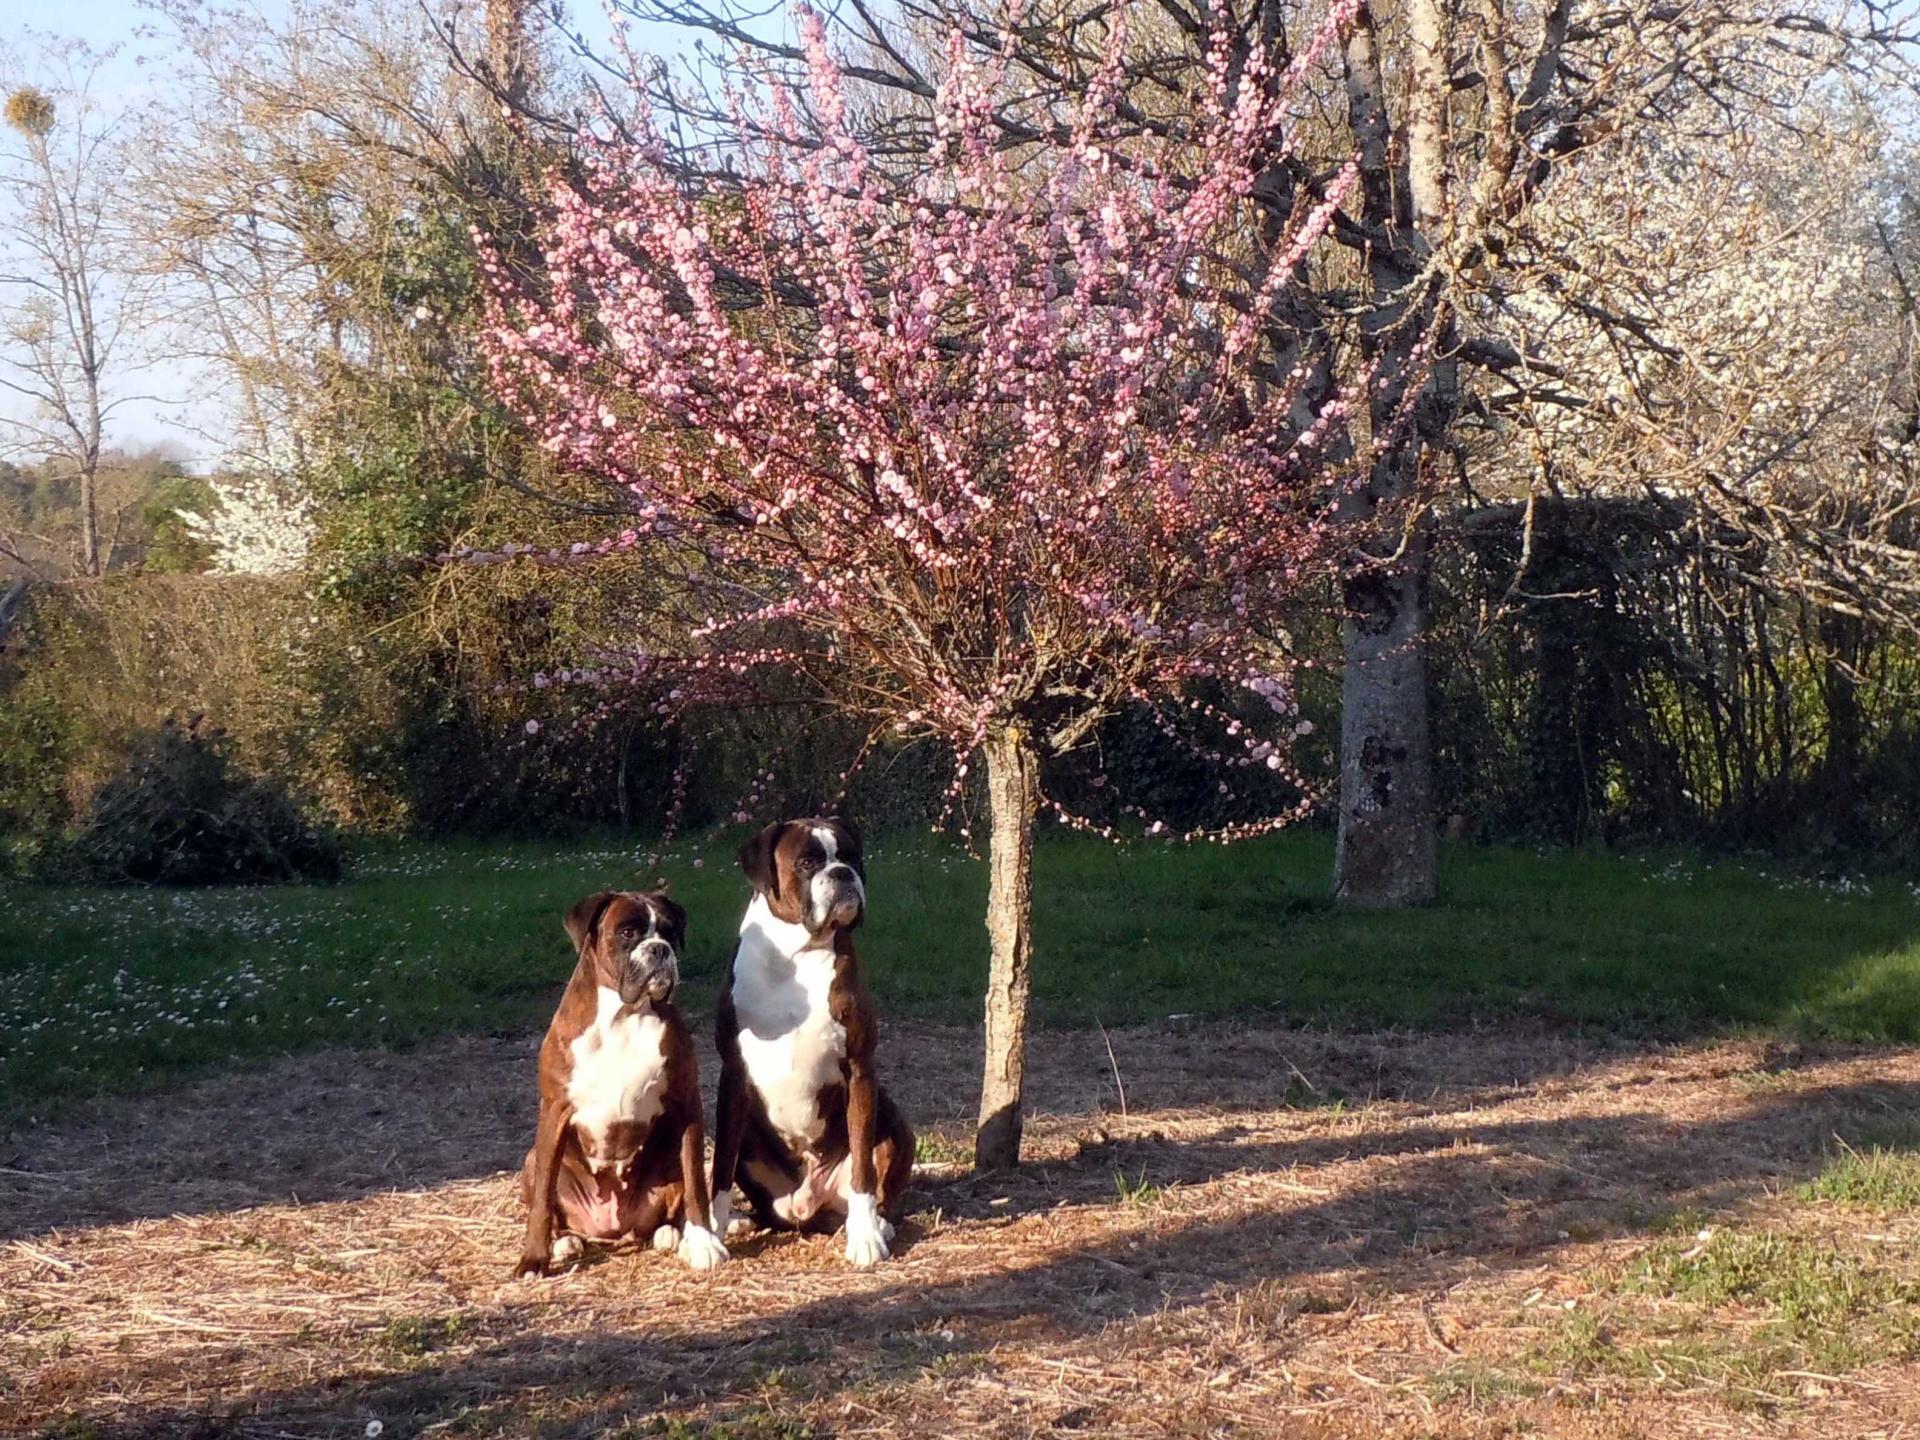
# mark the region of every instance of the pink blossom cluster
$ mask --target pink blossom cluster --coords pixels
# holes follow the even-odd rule
[[[557,561],[670,548],[694,609],[684,653],[643,657],[630,674],[673,694],[662,710],[740,698],[761,670],[781,666],[888,733],[941,739],[955,749],[957,795],[973,752],[997,723],[1044,729],[1128,703],[1161,707],[1203,681],[1247,685],[1282,729],[1263,741],[1213,705],[1173,708],[1227,732],[1221,763],[1281,770],[1297,717],[1287,657],[1248,617],[1271,616],[1327,571],[1331,500],[1368,463],[1345,423],[1380,377],[1368,374],[1317,409],[1302,404],[1304,374],[1267,374],[1261,337],[1357,180],[1352,164],[1335,169],[1283,233],[1249,253],[1253,180],[1290,153],[1290,114],[1307,66],[1272,73],[1256,54],[1236,69],[1225,34],[1209,49],[1211,82],[1183,144],[1140,142],[1115,118],[1124,28],[1117,23],[1104,68],[1053,142],[1010,145],[995,116],[1007,60],[953,37],[932,109],[933,161],[903,173],[868,148],[818,15],[797,11],[806,78],[740,97],[728,171],[693,185],[645,115],[597,137],[552,182],[537,266],[486,252],[490,378],[559,468],[603,482],[635,515],[615,536],[561,550],[509,545],[463,559]],[[1319,55],[1353,17],[1353,3],[1334,6],[1305,55]],[[602,686],[617,666],[585,670]]]

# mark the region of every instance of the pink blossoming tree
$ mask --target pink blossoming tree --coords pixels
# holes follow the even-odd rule
[[[1225,39],[1214,49],[1194,122],[1176,145],[1116,141],[1114,87],[1096,82],[1032,144],[1010,146],[991,115],[1004,58],[954,39],[930,110],[939,151],[903,178],[861,142],[819,18],[797,13],[809,80],[738,101],[725,164],[694,183],[653,124],[645,83],[636,78],[634,113],[606,126],[555,179],[537,256],[490,259],[493,382],[561,467],[606,483],[634,517],[588,554],[635,548],[681,557],[680,582],[699,608],[680,650],[636,657],[623,677],[656,686],[665,707],[738,702],[775,673],[883,735],[943,741],[956,754],[957,790],[982,760],[991,824],[986,1064],[975,1159],[984,1167],[1017,1162],[1029,987],[1032,835],[1043,810],[1110,835],[1114,828],[1066,812],[1041,790],[1041,759],[1082,745],[1105,716],[1144,706],[1230,776],[1251,769],[1291,772],[1295,667],[1273,617],[1335,565],[1331,506],[1399,427],[1353,422],[1380,404],[1351,388],[1317,407],[1302,403],[1299,375],[1272,371],[1281,289],[1301,276],[1356,176],[1351,165],[1324,174],[1318,193],[1248,253],[1249,186],[1291,143],[1290,107],[1353,13],[1340,5],[1284,72],[1230,61]],[[1227,840],[1273,828],[1304,811],[1305,802],[1264,822],[1175,838]],[[1126,38],[1114,27],[1106,65],[1116,78]],[[1167,828],[1134,810],[1149,835]]]

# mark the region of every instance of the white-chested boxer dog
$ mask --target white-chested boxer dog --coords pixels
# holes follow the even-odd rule
[[[522,1195],[530,1210],[517,1275],[538,1274],[578,1256],[585,1240],[614,1240],[633,1235],[650,1238],[656,1250],[674,1248],[693,1269],[711,1269],[729,1258],[712,1219],[704,1170],[705,1148],[695,1054],[690,1034],[672,999],[678,980],[677,947],[684,943],[685,911],[660,893],[600,892],[578,902],[563,921],[578,953],[576,967],[543,1043],[539,1059],[540,1110],[536,1139],[522,1169]]]
[[[891,1220],[910,1175],[915,1153],[915,1136],[879,1084],[874,1063],[876,1027],[871,998],[862,981],[850,933],[864,915],[865,892],[860,835],[844,820],[807,819],[772,824],[741,846],[739,864],[754,889],[728,982],[719,1001],[716,1037],[721,1064],[712,1187],[717,1226],[724,1235],[734,1185],[738,1184],[758,1225],[826,1234],[844,1228],[846,1257],[868,1267],[889,1256],[894,1230]]]

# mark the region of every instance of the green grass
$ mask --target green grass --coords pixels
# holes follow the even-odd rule
[[[1909,1126],[1885,1138],[1862,1139],[1857,1145],[1841,1140],[1821,1172],[1797,1190],[1800,1198],[1808,1201],[1833,1203],[1885,1214],[1920,1209],[1920,1127]]]
[[[654,1419],[618,1431],[619,1437],[658,1437],[662,1440],[812,1440],[816,1432],[798,1420],[780,1417],[769,1413],[749,1415],[736,1420],[710,1424],[674,1419]]]
[[[1122,847],[1051,834],[1037,852],[1035,975],[1037,1017],[1045,1024],[1131,1023],[1178,1015],[1261,1014],[1311,1024],[1429,1027],[1523,1015],[1663,1035],[1741,1030],[1920,1041],[1920,902],[1903,886],[1836,895],[1731,865],[1460,847],[1446,851],[1441,905],[1407,912],[1346,912],[1329,901],[1330,842],[1320,834],[1296,833],[1234,848]],[[421,845],[370,852],[340,886],[165,892],[0,886],[0,1116],[13,1116],[60,1097],[142,1087],[153,1079],[324,1044],[399,1045],[457,1030],[520,1032],[543,1024],[573,961],[558,920],[581,893],[640,880],[634,848],[601,845]],[[869,847],[873,903],[860,951],[884,1012],[966,1022],[977,1017],[985,972],[984,866],[950,849],[879,841]],[[675,894],[692,912],[683,997],[694,1011],[709,1012],[746,894],[727,841],[669,859]]]
[[[1698,1236],[1660,1242],[1617,1280],[1617,1298],[1602,1315],[1590,1309],[1551,1314],[1522,1359],[1533,1373],[1568,1380],[1607,1375],[1667,1386],[1714,1386],[1733,1404],[1770,1403],[1792,1396],[1807,1373],[1840,1374],[1877,1361],[1905,1359],[1920,1350],[1920,1290],[1902,1274],[1820,1239],[1765,1230],[1726,1227]],[[1646,1312],[1632,1297],[1650,1297],[1664,1303],[1657,1312]],[[1730,1308],[1743,1313],[1746,1324],[1725,1323]]]
[[[379,1332],[378,1343],[394,1358],[417,1358],[454,1343],[473,1327],[473,1316],[455,1313],[441,1316],[407,1316],[394,1318]]]
[[[1150,1180],[1147,1170],[1143,1167],[1136,1177],[1129,1177],[1124,1170],[1116,1168],[1114,1172],[1116,1198],[1123,1207],[1134,1208],[1148,1208],[1158,1203],[1164,1196],[1164,1189]]]
[[[1696,1243],[1668,1242],[1647,1256],[1632,1279],[1632,1289],[1712,1307],[1735,1303],[1772,1309],[1793,1331],[1838,1331],[1860,1318],[1910,1300],[1902,1283],[1825,1242],[1771,1231],[1722,1228]]]

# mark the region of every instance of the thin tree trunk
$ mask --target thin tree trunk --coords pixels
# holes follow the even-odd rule
[[[1825,610],[1819,617],[1821,691],[1827,722],[1826,744],[1817,773],[1827,825],[1843,844],[1861,844],[1864,838],[1863,827],[1858,823],[1859,773],[1864,729],[1856,677],[1862,654],[1862,623],[1856,618]]]
[[[1038,758],[1026,729],[1015,724],[991,730],[985,744],[990,822],[990,886],[986,925],[990,939],[990,964],[985,1009],[985,1061],[975,1154],[976,1170],[1008,1168],[1019,1163],[1026,1030],[1030,1000],[1032,853],[1038,794]]]
[[[82,557],[84,570],[87,575],[97,577],[104,573],[99,534],[96,477],[93,467],[89,465],[81,471],[78,479],[79,499],[82,521]]]

